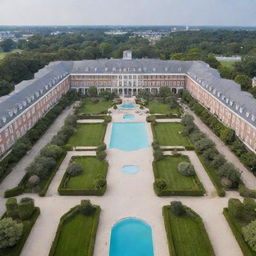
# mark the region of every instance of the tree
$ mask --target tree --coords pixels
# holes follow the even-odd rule
[[[232,188],[237,188],[240,182],[241,173],[236,169],[232,163],[225,163],[217,170],[218,175],[222,178],[223,177],[227,178],[232,182],[231,187]]]
[[[167,186],[166,180],[165,180],[161,178],[157,178],[155,182],[156,189],[157,188],[160,190],[164,190]]]
[[[90,88],[89,86],[88,92],[88,96],[91,97],[97,97],[97,87],[95,86],[91,86]]]
[[[242,233],[245,240],[249,245],[250,246],[252,250],[256,252],[256,220],[253,221],[244,227],[242,229]]]
[[[210,164],[213,168],[217,169],[225,163],[226,161],[223,155],[217,154],[217,156],[216,154]]]
[[[194,120],[193,116],[186,114],[185,114],[182,119],[181,122],[182,124],[186,126],[188,125],[192,125],[195,123],[193,122]]]
[[[99,49],[103,58],[109,57],[110,53],[111,55],[112,48],[110,44],[105,42],[104,42],[99,45]]]
[[[165,98],[171,95],[171,92],[169,87],[160,87],[159,92],[159,96]]]
[[[23,231],[23,224],[21,223],[19,223],[11,218],[7,217],[0,220],[0,249],[2,249],[14,246],[21,238]]]
[[[185,214],[186,213],[185,209],[183,205],[180,201],[172,201],[170,207],[171,212],[175,215],[177,216],[181,216]]]
[[[14,90],[14,86],[10,83],[4,80],[0,80],[0,97],[8,94],[12,91]]]
[[[16,48],[16,43],[11,39],[5,39],[7,40],[2,40],[4,41],[0,42],[0,46],[4,52],[9,52],[14,49]]]
[[[248,152],[243,154],[242,153],[241,158],[242,162],[247,166],[254,172],[256,172],[256,155],[252,152]]]
[[[193,165],[188,162],[180,162],[178,165],[178,171],[181,175],[186,176],[193,176],[195,175],[195,171]]]
[[[223,140],[226,144],[230,144],[234,141],[235,137],[235,133],[234,130],[231,129],[227,127],[226,127],[220,131],[220,136],[221,140]]]
[[[214,143],[210,140],[206,138],[202,138],[202,139],[196,142],[195,145],[195,149],[200,153],[201,153],[205,150],[213,147],[214,145]]]
[[[71,176],[73,176],[71,177],[77,176],[82,173],[84,169],[83,168],[81,164],[74,162],[72,162],[68,167],[66,172]]]
[[[237,75],[235,78],[235,82],[236,82],[241,85],[241,89],[243,90],[247,90],[251,88],[252,86],[252,82],[250,77],[244,74],[239,74],[241,75]]]
[[[41,155],[42,156],[47,157],[51,157],[55,159],[55,160],[59,159],[63,152],[62,148],[56,145],[50,144],[49,144],[43,148],[40,153]]]

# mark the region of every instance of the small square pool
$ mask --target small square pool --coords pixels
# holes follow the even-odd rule
[[[111,138],[109,147],[126,151],[133,151],[149,147],[148,137],[147,130],[145,123],[141,122],[114,122],[112,125]]]

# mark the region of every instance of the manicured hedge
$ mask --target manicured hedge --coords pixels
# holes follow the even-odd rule
[[[244,255],[245,256],[255,256],[256,254],[256,253],[251,250],[249,246],[245,241],[243,238],[243,237],[238,228],[237,228],[235,223],[231,215],[229,212],[228,208],[224,208],[223,213],[237,241]]]
[[[199,159],[204,168],[213,184],[217,192],[218,196],[223,197],[225,196],[225,191],[222,186],[220,182],[220,180],[216,173],[215,173],[213,168],[208,165],[207,161],[205,161],[203,157],[199,154],[197,153]]]
[[[79,114],[77,115],[78,119],[106,119],[104,118],[108,115],[100,115],[86,114]]]
[[[76,95],[72,92],[68,92],[52,109],[47,112],[45,116],[40,119],[29,131],[12,146],[12,151],[5,157],[0,161],[0,183],[12,170],[12,169],[26,154],[47,130],[52,123],[54,122],[57,117],[65,108],[73,103],[76,99]],[[27,147],[22,150],[24,151],[19,150],[16,153],[16,147],[21,140]]]
[[[254,190],[247,188],[244,184],[240,184],[239,187],[239,192],[240,196],[248,198],[256,198],[256,190]]]
[[[23,223],[24,223],[23,234],[21,238],[17,244],[13,247],[5,249],[0,249],[0,256],[19,256],[22,250],[29,235],[40,213],[40,208],[37,207],[36,206],[33,214],[29,220],[24,220]]]
[[[56,234],[49,253],[49,256],[54,256],[58,245],[58,241],[60,237],[61,232],[64,225],[72,218],[79,214],[79,207],[81,206],[76,206],[68,211],[68,212],[61,217],[60,222],[58,226]],[[88,256],[93,256],[94,248],[96,237],[98,227],[100,216],[101,209],[99,206],[95,206],[96,208],[94,219],[93,227],[91,237],[89,249],[87,254],[84,255]]]
[[[169,216],[171,209],[170,211],[170,206],[164,206],[162,209],[162,214],[164,219],[164,223],[167,236],[169,251],[170,255],[173,256],[179,256],[176,251],[174,241],[175,240],[174,235],[176,235],[172,233],[171,227],[170,214]],[[215,256],[214,250],[213,249],[209,238],[202,219],[200,216],[191,209],[185,206],[186,212],[190,212],[189,213],[193,219],[197,224],[199,227],[201,231],[201,235],[205,242],[206,244],[207,242],[208,246],[207,256]],[[193,239],[193,237],[190,238]]]
[[[24,187],[19,185],[11,189],[6,190],[4,193],[4,197],[7,198],[13,197],[23,194],[24,190]]]

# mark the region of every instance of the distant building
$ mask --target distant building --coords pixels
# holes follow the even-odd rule
[[[202,61],[186,61],[170,60],[148,59],[132,59],[132,51],[125,51],[122,59],[107,59],[72,61],[66,61],[54,62],[40,70],[35,76],[34,80],[24,81],[15,87],[15,91],[9,95],[0,98],[0,155],[8,150],[18,138],[25,134],[44,114],[48,112],[70,88],[85,94],[91,86],[97,86],[97,92],[110,91],[122,96],[137,95],[142,89],[154,94],[159,92],[160,87],[169,87],[173,93],[177,93],[184,88],[188,90],[192,96],[227,126],[233,129],[239,138],[244,142],[247,147],[256,153],[256,101],[251,94],[241,91],[240,85],[231,80],[222,79],[218,71]]]
[[[255,76],[252,80],[252,87],[256,87],[256,78]]]

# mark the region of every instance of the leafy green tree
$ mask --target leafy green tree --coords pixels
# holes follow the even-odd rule
[[[71,163],[70,163],[68,167],[66,172],[71,176],[73,176],[71,177],[77,176],[82,173],[84,169],[82,165],[78,163],[74,162],[73,162]]]
[[[0,220],[0,249],[11,247],[17,244],[17,243],[21,238],[23,231],[23,224],[21,223],[19,223],[11,218],[7,217],[9,218],[4,218]]]
[[[88,96],[91,97],[97,97],[98,93],[97,92],[97,87],[95,86],[91,86],[90,88],[89,86],[88,92]]]
[[[11,39],[6,39],[0,42],[0,49],[1,47],[4,52],[9,52],[14,49],[16,48],[16,43]]]
[[[178,165],[178,171],[181,175],[186,176],[193,176],[195,175],[195,171],[193,165],[188,162],[180,162]]]
[[[220,136],[221,140],[223,140],[226,144],[230,144],[234,141],[235,137],[235,133],[234,130],[231,129],[227,127],[226,127],[220,131]]]
[[[63,152],[62,148],[56,145],[50,144],[49,144],[43,148],[40,153],[41,155],[42,156],[47,157],[51,157],[55,159],[56,160],[61,156]]]
[[[95,212],[96,208],[91,204],[90,200],[81,200],[80,208],[80,212],[85,215],[88,216],[90,216]]]
[[[0,97],[8,94],[12,91],[13,91],[14,87],[12,84],[4,80],[0,80]]]
[[[250,246],[252,250],[256,252],[256,220],[253,221],[244,227],[242,229],[242,233],[245,240],[249,245]]]
[[[242,90],[247,90],[251,88],[252,86],[252,81],[250,77],[244,74],[239,74],[241,75],[237,75],[235,78],[235,82],[236,82],[241,85]]]
[[[159,92],[159,96],[162,97],[166,98],[167,97],[171,95],[171,92],[169,87],[160,87]]]
[[[217,171],[219,177],[223,177],[227,178],[232,182],[231,187],[232,188],[237,188],[240,182],[241,173],[236,169],[232,163],[224,163]]]
[[[167,186],[166,180],[165,180],[161,178],[157,178],[155,182],[155,186],[160,190],[164,190]]]

